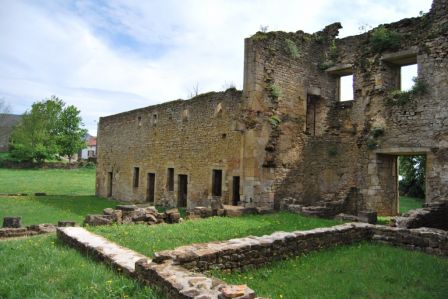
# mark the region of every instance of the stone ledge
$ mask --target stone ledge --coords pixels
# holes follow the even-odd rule
[[[147,257],[134,251],[118,245],[102,237],[92,233],[80,227],[59,227],[57,230],[57,237],[72,246],[80,250],[85,253],[94,255],[101,260],[103,260],[115,267],[132,276],[135,271],[135,263],[139,260],[145,259],[149,261]]]

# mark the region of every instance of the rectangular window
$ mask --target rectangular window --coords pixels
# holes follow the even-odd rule
[[[174,191],[174,168],[168,168],[167,173],[167,187],[168,191]]]
[[[213,170],[212,175],[212,195],[215,196],[221,196],[222,194],[222,170]]]
[[[339,100],[342,101],[349,101],[354,100],[353,83],[353,75],[347,75],[345,76],[341,76],[339,80]]]
[[[139,167],[134,167],[133,176],[133,187],[136,188],[139,186]]]
[[[406,91],[411,90],[414,84],[414,78],[417,78],[418,74],[417,69],[417,64],[410,64],[412,65],[402,66],[400,68],[400,90],[402,91]]]

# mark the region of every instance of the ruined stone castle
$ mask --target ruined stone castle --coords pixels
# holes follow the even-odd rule
[[[339,23],[332,24],[315,33],[259,32],[245,40],[243,92],[233,89],[199,95],[189,100],[179,100],[100,118],[98,134],[98,161],[96,179],[97,196],[168,206],[209,206],[214,199],[219,199],[225,204],[278,208],[286,201],[290,204],[327,206],[336,212],[355,213],[362,209],[374,210],[381,214],[395,215],[398,210],[397,155],[426,155],[426,202],[448,200],[448,0],[434,0],[431,10],[426,14],[378,27],[359,35],[338,39]],[[400,69],[413,63],[418,66],[418,76],[411,91],[400,91]],[[341,81],[353,77],[353,99],[345,102],[341,97]]]

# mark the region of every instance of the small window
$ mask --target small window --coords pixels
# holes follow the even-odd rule
[[[339,80],[339,100],[342,101],[349,101],[354,100],[353,87],[353,75],[347,75],[345,76],[341,76]]]
[[[222,194],[222,170],[213,170],[212,175],[212,195],[215,196],[221,196]]]
[[[189,111],[188,109],[184,109],[182,112],[182,121],[188,121],[189,115]]]
[[[226,139],[227,135],[226,133],[223,133],[221,137],[223,138],[221,139]]]
[[[174,191],[174,168],[168,168],[167,171],[167,187],[168,191]]]
[[[134,167],[133,174],[133,187],[136,188],[139,186],[139,167]]]
[[[216,117],[220,117],[222,114],[223,109],[222,104],[223,103],[220,103],[216,106],[214,116]]]
[[[138,116],[137,121],[139,128],[142,124],[142,120],[141,116]]]
[[[157,123],[158,117],[158,115],[157,114],[153,114],[152,119],[152,123],[154,127]]]
[[[413,65],[401,66],[400,69],[400,90],[403,91],[411,90],[414,84],[414,78],[417,78],[418,73],[417,68],[417,64],[411,64]]]

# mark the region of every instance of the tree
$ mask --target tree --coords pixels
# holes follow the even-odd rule
[[[68,156],[70,163],[73,156],[73,154],[85,147],[84,137],[87,133],[87,130],[80,127],[82,125],[82,120],[80,116],[79,117],[80,112],[75,106],[71,105],[64,109],[61,114],[59,124],[59,132],[58,139],[59,151],[59,155],[64,156]]]
[[[425,198],[425,182],[426,162],[426,158],[423,154],[422,156],[399,156],[399,174],[403,177],[400,181],[400,192],[406,195],[414,197]]]
[[[14,129],[12,134],[10,151],[12,156],[22,161],[35,161],[40,163],[46,160],[57,158],[62,155],[68,155],[70,160],[75,152],[82,148],[83,144],[81,144],[86,131],[80,128],[82,124],[79,112],[74,106],[65,107],[65,103],[59,98],[52,96],[51,98],[33,103],[30,111],[25,112],[20,123]]]

